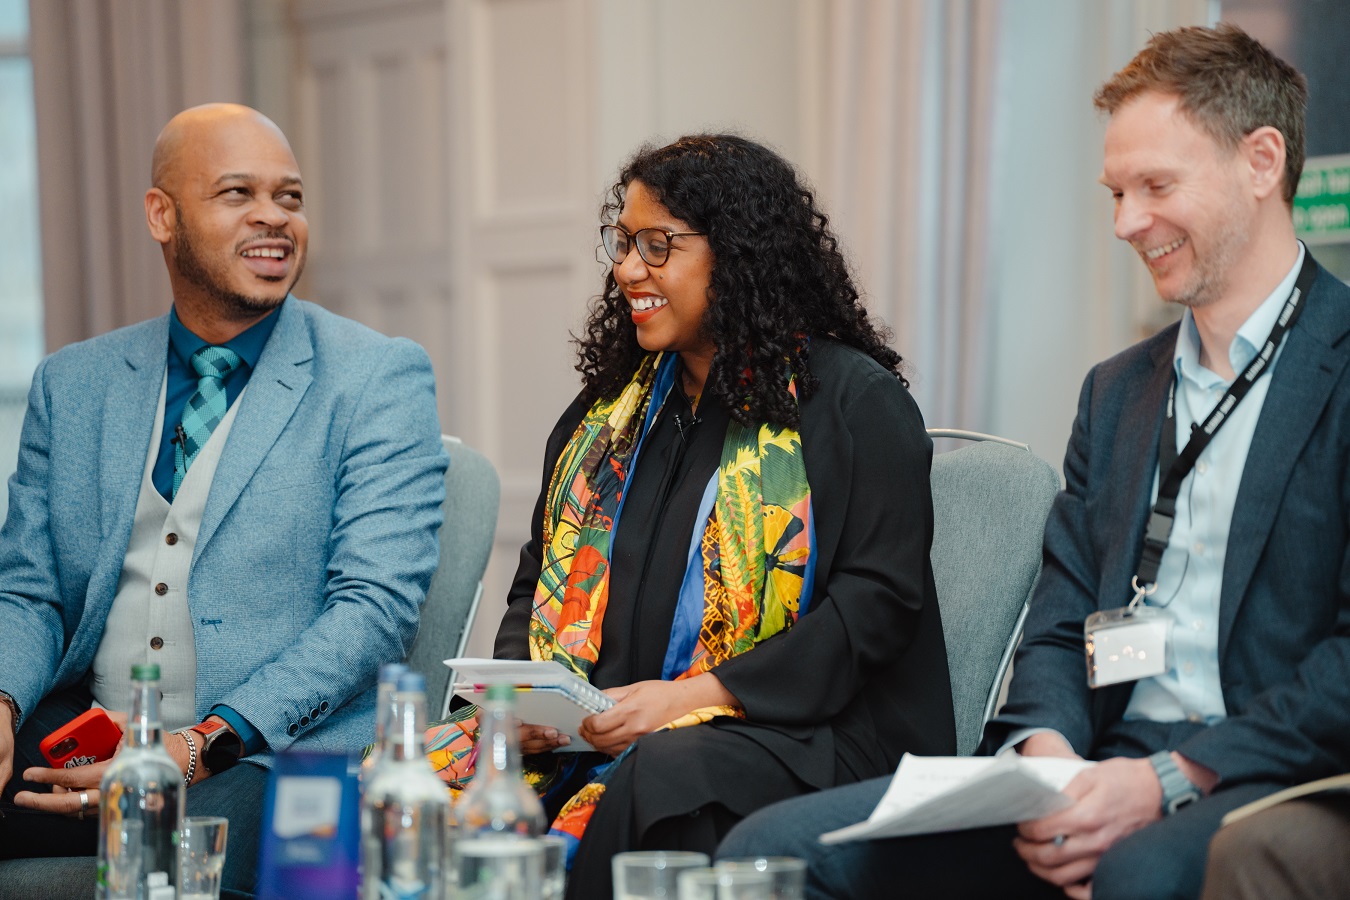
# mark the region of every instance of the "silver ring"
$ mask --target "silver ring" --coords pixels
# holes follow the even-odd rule
[[[1063,846],[1066,840],[1067,840],[1067,836],[1063,834],[1055,835],[1052,841],[1053,845],[1057,847]]]
[[[89,809],[89,795],[87,791],[79,791],[80,807],[78,817],[81,821],[84,819]]]

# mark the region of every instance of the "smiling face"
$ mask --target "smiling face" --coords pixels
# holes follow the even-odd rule
[[[639,344],[646,351],[674,351],[679,353],[696,388],[701,388],[715,349],[713,342],[703,331],[702,319],[709,306],[713,255],[706,237],[691,235],[670,239],[668,260],[660,267],[649,267],[633,247],[623,261],[614,265],[615,278],[629,305]],[[647,227],[670,232],[698,231],[688,223],[674,217],[641,181],[634,181],[627,184],[623,208],[617,223],[632,235]]]
[[[1180,111],[1176,96],[1148,91],[1117,109],[1107,126],[1102,181],[1115,196],[1115,236],[1130,243],[1147,266],[1162,300],[1200,308],[1221,299],[1232,287],[1235,269],[1239,267],[1257,229],[1257,202],[1249,188],[1245,155],[1221,146]]]
[[[186,111],[169,124],[156,147],[155,186],[147,195],[146,204],[152,235],[163,244],[180,316],[196,311],[218,319],[250,325],[282,303],[303,270],[308,236],[302,185],[297,164],[283,135],[269,120],[244,107],[214,106]]]

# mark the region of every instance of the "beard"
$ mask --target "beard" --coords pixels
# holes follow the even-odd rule
[[[1209,305],[1220,299],[1227,292],[1232,274],[1247,247],[1250,228],[1250,215],[1244,212],[1239,203],[1231,199],[1215,218],[1215,226],[1211,231],[1203,257],[1190,236],[1194,265],[1189,277],[1171,296],[1163,296],[1164,300],[1194,309]]]
[[[217,305],[226,318],[242,320],[255,318],[279,307],[303,272],[304,257],[296,253],[294,269],[288,282],[278,296],[245,294],[226,288],[226,273],[202,252],[192,230],[187,226],[181,207],[177,207],[173,256],[175,265],[181,276],[194,286],[205,292]],[[290,241],[287,235],[267,233],[255,237],[274,238]]]

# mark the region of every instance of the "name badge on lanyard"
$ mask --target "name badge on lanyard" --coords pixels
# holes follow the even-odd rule
[[[1179,454],[1177,450],[1175,410],[1176,375],[1169,392],[1159,451],[1159,494],[1147,520],[1139,569],[1130,584],[1135,594],[1128,606],[1094,612],[1084,622],[1084,635],[1088,686],[1094,688],[1162,675],[1170,668],[1172,617],[1166,610],[1146,603],[1157,588],[1156,579],[1169,540],[1181,484],[1194,467],[1195,462],[1255,383],[1269,368],[1280,345],[1303,311],[1302,301],[1316,277],[1317,266],[1307,251],[1294,287],[1261,350],[1237,378],[1202,423],[1191,425],[1191,436]]]
[[[1143,605],[1141,595],[1128,606],[1095,612],[1086,619],[1084,629],[1089,688],[1094,688],[1161,675],[1170,667],[1172,617],[1165,609]]]

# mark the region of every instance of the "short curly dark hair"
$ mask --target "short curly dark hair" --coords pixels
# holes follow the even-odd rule
[[[791,165],[772,150],[745,138],[728,134],[696,134],[663,147],[643,146],[624,167],[601,209],[602,220],[613,223],[622,208],[627,186],[640,181],[673,216],[706,235],[714,257],[708,308],[701,325],[716,347],[705,388],[740,423],[799,427],[798,406],[787,391],[789,369],[796,376],[799,397],[804,400],[818,384],[809,369],[810,336],[827,336],[865,352],[907,385],[901,371],[902,357],[887,344],[889,332],[869,319],[827,220]],[[603,294],[593,299],[582,335],[575,336],[586,401],[616,396],[630,380],[643,354],[630,317],[630,307],[619,288],[612,267],[606,272]]]

